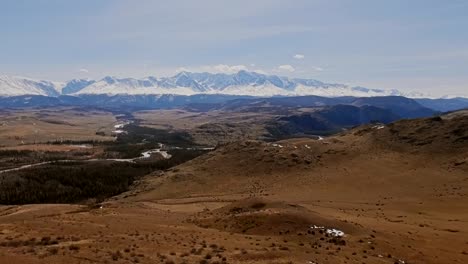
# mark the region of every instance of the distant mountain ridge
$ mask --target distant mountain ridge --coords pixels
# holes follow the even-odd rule
[[[326,83],[311,79],[291,78],[274,75],[268,75],[255,72],[241,71],[235,74],[213,73],[201,73],[181,72],[171,77],[148,77],[140,79],[132,78],[119,78],[108,76],[100,80],[90,80],[76,79],[65,83],[46,81],[38,81],[20,77],[0,76],[0,96],[41,95],[55,97],[62,95],[161,95],[169,94],[180,95],[214,94],[223,95],[267,97],[278,96],[299,96],[312,95],[330,97],[350,96],[359,97],[384,96],[403,96],[413,98],[421,98],[425,95],[417,92],[407,93],[396,90],[371,89],[362,87],[354,87],[343,84]]]
[[[40,80],[40,81],[27,78],[19,77],[4,76],[0,75],[0,96],[10,96],[33,95],[39,95],[55,97],[61,94],[59,87],[63,85],[61,83]]]
[[[371,106],[389,110],[394,114],[402,118],[410,118],[431,116],[438,112],[437,110],[425,107],[420,104],[414,99],[398,96],[368,97],[322,97],[318,96],[278,97],[256,97],[210,94],[200,94],[187,96],[183,95],[92,95],[87,94],[74,96],[64,95],[55,97],[36,95],[32,95],[5,97],[0,97],[0,108],[49,107],[63,106],[92,107],[100,107],[108,109],[120,110],[125,109],[141,110],[148,109],[173,109],[178,108],[198,112],[203,112],[212,110],[246,112],[255,112],[267,110],[271,113],[276,112],[280,113],[295,108],[318,108],[327,106],[346,105],[357,107],[364,107]],[[466,102],[463,108],[468,107],[468,102]]]

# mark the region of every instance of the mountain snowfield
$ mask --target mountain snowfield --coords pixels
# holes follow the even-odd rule
[[[0,75],[0,96],[9,96],[32,95],[57,96],[61,94],[61,88],[64,84],[63,83],[46,81],[40,81],[22,77],[12,77],[8,76]]]
[[[350,96],[360,97],[381,96],[403,96],[413,98],[430,98],[430,96],[418,92],[406,93],[396,90],[369,89],[362,87],[354,87],[342,84],[332,84],[310,79],[291,78],[272,75],[267,75],[254,72],[240,71],[234,74],[181,72],[172,77],[165,77],[161,78],[149,77],[143,79],[107,77],[97,81],[91,80],[76,79],[65,83],[37,80],[20,77],[0,76],[0,96],[5,97],[23,95],[41,95],[54,97],[62,95],[96,95],[100,94],[111,95],[158,95],[162,94],[183,95],[208,94],[253,96],[265,97],[278,96],[293,96],[314,95],[327,97]]]

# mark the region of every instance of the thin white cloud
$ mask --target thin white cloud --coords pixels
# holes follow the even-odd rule
[[[175,72],[176,73],[184,72],[188,72],[191,70],[185,67],[180,67],[176,69]]]
[[[235,65],[231,66],[223,64],[221,64],[213,66],[213,70],[216,72],[225,73],[236,73],[242,70],[249,70],[247,66],[243,65]]]
[[[279,71],[294,72],[295,70],[295,68],[291,65],[280,65],[279,67],[278,65],[278,69]]]
[[[82,68],[78,70],[80,71],[78,72],[83,73],[89,73],[89,70],[84,68]]]
[[[301,54],[296,54],[292,57],[295,59],[301,60],[305,58],[305,55]]]
[[[199,72],[220,73],[231,74],[236,73],[243,70],[246,71],[251,71],[265,74],[266,72],[258,68],[254,68],[255,64],[251,64],[250,66],[242,65],[233,65],[221,64],[217,64],[215,65],[210,65],[194,66],[180,67],[176,69],[176,73],[184,71],[193,72]]]
[[[269,73],[266,71],[259,69],[252,69],[254,70],[250,70],[257,73],[262,74],[268,75]]]

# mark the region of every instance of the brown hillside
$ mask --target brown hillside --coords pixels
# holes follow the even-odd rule
[[[293,139],[272,143],[245,141],[221,146],[209,153],[165,172],[156,172],[140,180],[132,190],[94,207],[71,205],[44,205],[0,206],[0,263],[149,263],[244,263],[375,264],[429,264],[468,263],[468,144],[467,140],[468,116],[466,112],[456,112],[437,118],[400,121],[386,126],[374,125],[359,127],[322,140],[306,139]],[[337,231],[343,231],[342,236],[333,236]]]

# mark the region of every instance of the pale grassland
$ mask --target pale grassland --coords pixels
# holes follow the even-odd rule
[[[113,140],[110,135],[116,120],[113,113],[96,110],[91,110],[67,108],[55,108],[53,109],[36,109],[14,110],[4,110],[0,112],[0,146],[14,146],[28,144],[42,143],[54,141],[69,140],[75,141],[94,140],[104,141]],[[104,132],[105,136],[96,135],[96,132]]]
[[[243,112],[212,111],[206,112],[193,112],[177,109],[175,110],[155,110],[141,111],[133,113],[134,117],[140,120],[140,125],[158,129],[177,130],[183,130],[190,134],[196,143],[204,145],[215,145],[219,143],[231,142],[236,140],[257,139],[266,133],[265,124],[275,116],[269,113]]]

